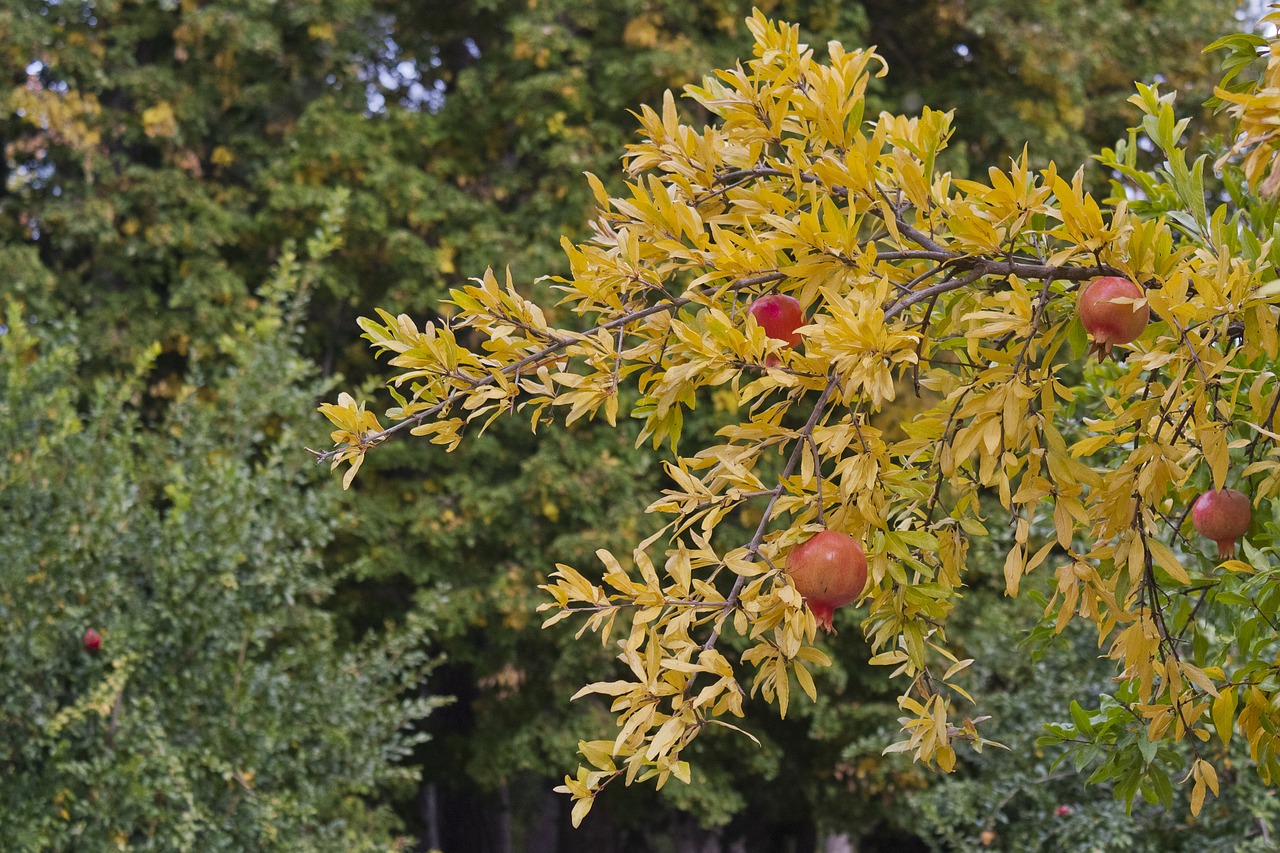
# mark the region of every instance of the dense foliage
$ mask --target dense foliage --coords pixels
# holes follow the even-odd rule
[[[1274,60],[1262,84],[1219,91],[1244,129],[1237,150],[1249,151],[1229,203],[1206,204],[1205,155],[1190,163],[1172,97],[1141,83],[1131,102],[1145,114],[1142,132],[1167,160],[1153,174],[1138,169],[1132,144],[1105,155],[1117,173],[1155,190],[1132,209],[1123,196],[1099,202],[1052,164],[1035,174],[1022,156],[981,182],[955,179],[936,164],[951,135],[951,116],[925,107],[920,116],[865,115],[869,79],[887,72],[877,54],[828,43],[826,63],[800,42],[798,30],[755,14],[756,59],[685,90],[717,123],[698,129],[681,122],[672,97],[640,115],[646,138],[628,148],[628,191],[617,197],[590,178],[601,211],[590,242],[565,244],[572,275],[554,280],[587,331],[553,325],[541,307],[492,274],[451,292],[452,316],[419,327],[406,315],[360,320],[368,338],[394,369],[389,428],[348,394],[323,407],[338,446],[323,457],[355,474],[368,451],[403,429],[450,449],[505,414],[523,413],[535,429],[562,410],[567,424],[591,416],[615,425],[628,385],[640,393],[627,406],[655,450],[669,443],[668,488],[648,508],[673,520],[634,547],[627,565],[602,548],[603,585],[561,563],[548,584],[550,625],[577,614],[607,641],[617,629],[621,678],[588,684],[577,694],[610,696],[617,737],[579,742],[584,765],[564,783],[578,823],[611,781],[691,779],[684,751],[705,731],[741,713],[749,691],[787,711],[792,683],[817,698],[810,667],[831,664],[815,641],[815,618],[782,568],[786,554],[822,528],[853,532],[873,556],[863,629],[877,664],[900,676],[903,739],[886,749],[951,772],[959,744],[990,747],[959,674],[975,661],[955,655],[945,626],[966,582],[971,539],[988,535],[982,496],[994,495],[1014,525],[1002,575],[1010,597],[1042,563],[1055,567],[1045,623],[1060,634],[1075,617],[1093,623],[1117,675],[1094,715],[1073,705],[1073,722],[1053,728],[1121,799],[1172,803],[1171,773],[1189,785],[1190,813],[1199,815],[1238,728],[1264,782],[1278,770],[1267,620],[1274,592],[1265,525],[1244,543],[1246,559],[1210,559],[1183,530],[1191,500],[1203,491],[1239,481],[1261,510],[1278,488],[1273,364],[1278,350],[1273,204],[1249,196],[1263,182],[1274,139],[1265,124]],[[1085,281],[1124,278],[1142,288],[1112,301],[1153,320],[1118,364],[1081,365],[1087,331],[1073,309]],[[773,291],[795,296],[809,314],[801,348],[771,337],[745,312],[750,300]],[[730,392],[741,419],[687,452],[683,417],[710,388]],[[872,422],[909,382],[922,408],[898,437]],[[720,520],[757,500],[764,506],[750,538],[718,535]],[[1264,41],[1239,36],[1220,44],[1248,60]],[[736,662],[719,647],[723,635],[746,642]],[[1092,395],[1073,392],[1081,368]]]
[[[83,328],[35,295],[23,311],[10,299],[0,334],[0,518],[0,625],[0,716],[1,832],[9,849],[326,850],[387,849],[395,826],[378,800],[410,779],[400,762],[416,742],[405,727],[425,715],[430,703],[405,698],[426,672],[418,641],[410,635],[344,650],[336,643],[334,619],[320,607],[338,573],[319,556],[332,535],[336,505],[295,462],[296,447],[310,432],[303,415],[318,389],[312,368],[297,353],[279,305],[268,303],[190,365],[187,383],[162,413],[143,403],[153,350],[118,375],[81,386]],[[295,271],[284,266],[278,283],[286,286]],[[81,642],[89,630],[99,642]]]

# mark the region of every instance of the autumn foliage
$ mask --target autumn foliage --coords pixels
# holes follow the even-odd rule
[[[402,430],[450,449],[495,419],[638,418],[671,483],[649,508],[670,522],[627,555],[598,552],[604,570],[559,565],[546,584],[548,625],[570,618],[617,647],[621,674],[588,684],[577,694],[606,696],[617,722],[616,737],[580,743],[584,765],[564,782],[578,822],[610,781],[691,779],[684,749],[709,728],[731,724],[751,695],[787,710],[794,685],[815,696],[810,667],[828,664],[815,634],[820,619],[785,571],[786,555],[824,526],[848,533],[866,549],[866,592],[836,620],[860,625],[879,664],[901,680],[902,738],[886,748],[950,772],[960,746],[990,746],[946,622],[970,575],[969,544],[995,525],[1012,525],[1013,542],[1002,563],[1005,592],[1016,597],[1031,573],[1047,574],[1044,622],[1060,633],[1075,618],[1091,623],[1118,679],[1099,716],[1057,729],[1060,737],[1099,747],[1095,779],[1114,779],[1118,795],[1168,798],[1169,757],[1154,759],[1146,744],[1185,743],[1191,766],[1177,768],[1198,813],[1233,733],[1241,733],[1264,780],[1280,775],[1280,684],[1270,677],[1276,631],[1267,613],[1280,591],[1271,563],[1246,543],[1243,558],[1216,563],[1190,533],[1189,509],[1198,493],[1240,480],[1263,517],[1280,487],[1280,436],[1273,432],[1280,309],[1273,207],[1257,202],[1256,184],[1273,180],[1257,159],[1275,142],[1246,83],[1219,92],[1249,133],[1221,165],[1247,158],[1230,203],[1208,208],[1203,155],[1188,164],[1172,95],[1141,85],[1132,101],[1165,165],[1144,172],[1132,140],[1100,158],[1147,194],[1141,203],[1086,193],[1083,170],[1032,169],[1026,154],[978,182],[939,170],[953,116],[926,107],[916,116],[866,114],[867,86],[887,69],[876,53],[828,44],[823,59],[799,41],[798,30],[754,16],[755,58],[686,91],[716,122],[700,129],[682,122],[674,97],[639,113],[644,138],[626,151],[627,193],[614,198],[590,175],[600,210],[591,241],[564,244],[573,273],[554,282],[578,323],[557,325],[513,284],[490,273],[453,293],[446,320],[420,326],[404,314],[359,320],[367,338],[392,369],[388,426],[349,395],[322,409],[337,428],[324,461],[349,464],[347,483],[369,450]],[[1094,280],[1131,282],[1135,291],[1109,295],[1144,321],[1102,343],[1126,345],[1111,363],[1088,362],[1082,288]],[[731,393],[740,419],[704,447],[681,443],[684,416],[712,390]],[[745,320],[750,304],[769,293],[794,299],[807,324],[794,347]],[[877,416],[905,394],[918,412],[892,434]],[[729,541],[716,526],[739,512],[759,520],[747,541]]]

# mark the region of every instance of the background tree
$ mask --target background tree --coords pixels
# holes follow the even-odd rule
[[[865,4],[871,25],[866,44],[875,45],[894,70],[891,89],[905,93],[890,109],[914,112],[923,104],[939,109],[958,109],[958,119],[946,159],[948,167],[969,173],[1018,155],[1025,144],[1035,165],[1084,162],[1100,148],[1121,136],[1132,121],[1132,108],[1126,103],[1134,81],[1157,82],[1181,95],[1184,110],[1196,110],[1195,133],[1216,128],[1201,105],[1208,96],[1214,63],[1200,49],[1228,26],[1233,13],[1245,29],[1249,18],[1238,4],[1148,4],[1111,0],[1087,4],[1063,2],[1020,4],[980,0],[966,3],[926,2],[907,6],[884,1]],[[1099,186],[1104,176],[1094,171],[1088,179]]]
[[[297,354],[288,316],[300,268],[287,253],[265,304],[192,362],[168,409],[158,416],[146,405],[145,380],[157,347],[114,376],[80,383],[84,334],[77,320],[62,314],[30,249],[6,249],[7,268],[26,277],[23,303],[8,297],[0,333],[0,518],[0,625],[0,717],[1,829],[9,849],[384,850],[398,846],[398,823],[384,802],[414,777],[400,762],[420,739],[407,731],[434,703],[416,698],[427,669],[416,632],[389,632],[352,648],[339,640],[334,618],[321,607],[342,571],[320,557],[333,532],[337,503],[294,462],[295,447],[312,432],[303,414],[320,388],[313,367]]]

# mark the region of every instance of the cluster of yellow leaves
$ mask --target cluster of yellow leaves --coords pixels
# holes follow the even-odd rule
[[[162,100],[154,105],[143,110],[141,118],[144,132],[148,138],[171,138],[176,136],[179,130],[176,116],[170,102]]]
[[[343,479],[343,488],[348,488],[363,463],[367,449],[379,440],[376,436],[382,429],[376,416],[344,391],[339,397],[337,404],[322,404],[320,411],[338,428],[331,433],[331,440],[343,448],[332,455],[331,469],[346,461],[350,466]]]
[[[30,82],[14,88],[8,94],[6,107],[11,112],[21,116],[24,122],[42,130],[51,141],[85,152],[95,150],[101,139],[101,133],[97,126],[97,118],[101,112],[101,106],[94,94],[83,95],[74,90],[63,92],[54,91]]]
[[[1077,615],[1094,623],[1122,678],[1139,684],[1135,713],[1154,739],[1207,739],[1206,718],[1229,740],[1238,688],[1221,667],[1193,664],[1179,632],[1163,618],[1174,599],[1215,585],[1185,534],[1185,508],[1203,485],[1256,474],[1258,502],[1280,491],[1280,456],[1271,430],[1280,390],[1275,375],[1279,287],[1268,263],[1232,256],[1225,213],[1206,218],[1202,243],[1182,246],[1166,223],[1089,197],[1079,172],[1067,180],[1053,166],[1034,174],[1025,155],[982,182],[954,180],[934,165],[950,134],[951,116],[926,109],[919,117],[863,115],[870,74],[886,72],[878,56],[829,43],[825,63],[799,42],[798,29],[754,16],[755,59],[687,90],[718,122],[698,130],[681,122],[673,96],[639,114],[644,140],[629,147],[627,194],[614,198],[591,176],[600,211],[592,241],[565,245],[572,275],[554,282],[588,331],[552,327],[538,306],[492,274],[452,293],[453,316],[418,327],[406,316],[360,320],[367,337],[397,370],[387,431],[348,396],[322,410],[337,426],[332,461],[353,460],[347,484],[367,447],[404,428],[452,449],[469,423],[482,428],[503,413],[525,412],[534,428],[557,412],[615,422],[624,383],[640,394],[630,413],[643,422],[642,441],[671,445],[670,488],[649,507],[673,519],[623,562],[603,551],[603,586],[562,564],[547,583],[549,624],[580,613],[587,629],[616,644],[628,678],[591,683],[578,694],[610,696],[619,731],[612,741],[583,741],[584,766],[563,787],[575,800],[575,823],[610,780],[689,778],[681,752],[699,733],[742,713],[744,667],[754,672],[750,689],[786,713],[793,681],[812,698],[817,690],[807,665],[824,666],[812,616],[781,568],[788,550],[825,526],[862,540],[870,568],[863,627],[878,664],[903,678],[904,740],[888,748],[950,771],[958,740],[983,748],[978,716],[955,722],[956,704],[974,701],[956,680],[971,662],[952,653],[944,626],[966,579],[970,538],[987,535],[981,501],[992,495],[1013,518],[1013,544],[1002,567],[1008,595],[1039,567],[1054,564],[1055,591],[1046,614],[1060,632]],[[1119,274],[1141,284],[1155,320],[1122,362],[1086,371],[1089,400],[1079,401],[1063,372],[1076,371],[1083,334],[1073,308],[1081,281]],[[684,416],[706,389],[732,394],[743,419],[691,453],[679,448]],[[795,296],[808,317],[796,349],[770,338],[746,315],[749,301],[771,291]],[[931,402],[891,440],[871,420],[909,382]],[[1258,750],[1272,749],[1280,714],[1250,697],[1239,723]],[[717,542],[717,523],[748,504],[762,505],[758,527],[748,543]],[[1170,101],[1149,88],[1135,101],[1161,128],[1175,126]],[[1218,788],[1210,763],[1196,755],[1194,799]],[[1261,436],[1270,449],[1241,473],[1232,459]],[[747,645],[736,663],[716,649],[726,631]],[[665,539],[660,571],[649,552]]]

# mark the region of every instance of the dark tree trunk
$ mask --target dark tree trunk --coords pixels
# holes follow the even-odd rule
[[[439,811],[437,790],[434,783],[427,783],[420,788],[420,813],[425,829],[425,842],[428,850],[441,850],[441,841],[439,821]]]
[[[495,812],[494,821],[495,853],[513,853],[512,822],[510,791],[508,785],[504,784],[497,791],[498,806]]]
[[[551,791],[547,785],[541,797],[540,809],[530,823],[526,837],[524,853],[561,853],[560,825],[562,818],[561,801],[563,797]]]

